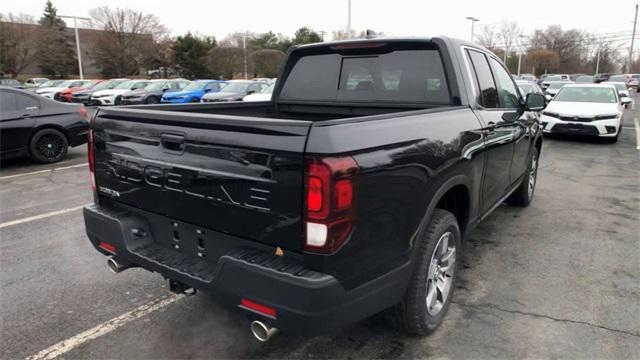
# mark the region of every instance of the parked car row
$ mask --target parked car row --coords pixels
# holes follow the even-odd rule
[[[82,103],[86,106],[130,105],[167,103],[166,104],[201,102],[239,101],[248,96],[262,94],[247,100],[254,101],[269,100],[272,89],[267,89],[274,84],[276,79],[262,78],[257,78],[250,80],[225,80],[203,79],[191,81],[184,79],[158,79],[154,80],[121,78],[105,80],[51,80],[44,78],[33,78],[23,84],[13,79],[2,79],[0,85],[19,89],[23,88],[44,97],[62,102]]]

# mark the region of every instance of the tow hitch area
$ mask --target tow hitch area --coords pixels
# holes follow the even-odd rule
[[[187,296],[191,296],[196,294],[196,289],[195,289],[175,280],[169,279],[169,287],[170,291],[175,293],[178,294],[182,294]]]

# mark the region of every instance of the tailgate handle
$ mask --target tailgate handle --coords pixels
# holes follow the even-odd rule
[[[185,136],[180,134],[176,134],[162,133],[161,136],[161,143],[164,149],[172,153],[183,153],[185,149]]]

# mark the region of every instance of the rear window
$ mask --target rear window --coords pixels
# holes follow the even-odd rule
[[[436,49],[403,49],[388,52],[358,55],[333,53],[302,56],[295,64],[289,74],[281,91],[280,100],[367,102],[377,101],[405,103],[450,104],[449,91],[440,54]]]

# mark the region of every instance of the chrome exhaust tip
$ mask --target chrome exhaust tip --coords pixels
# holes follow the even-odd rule
[[[250,328],[253,335],[256,339],[262,342],[266,342],[278,332],[278,329],[274,327],[270,327],[264,323],[257,320],[251,322]]]
[[[109,268],[112,273],[116,274],[121,272],[129,268],[131,266],[119,263],[112,257],[110,257],[107,262]]]

